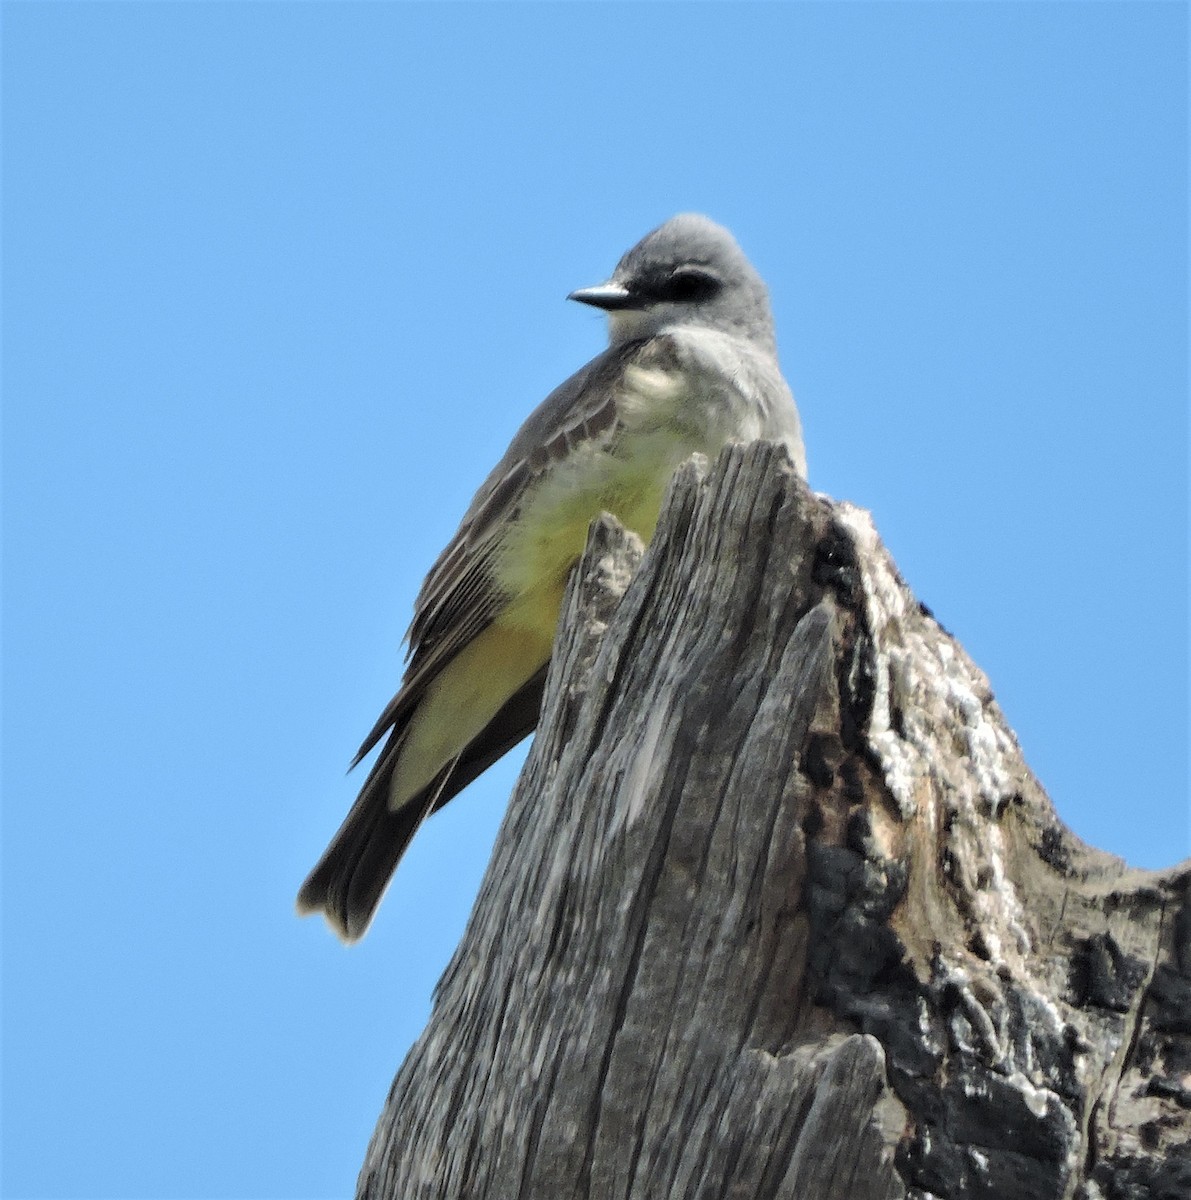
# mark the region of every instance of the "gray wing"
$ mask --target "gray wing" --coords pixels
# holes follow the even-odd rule
[[[566,457],[576,445],[594,438],[614,436],[618,420],[619,379],[642,345],[638,341],[609,348],[553,391],[525,421],[502,458],[478,490],[458,529],[429,572],[416,598],[413,618],[408,633],[409,659],[402,688],[388,705],[364,741],[352,764],[358,763],[420,698],[425,686],[443,666],[490,624],[509,600],[496,581],[494,562],[508,524],[516,515],[528,490],[554,463]]]

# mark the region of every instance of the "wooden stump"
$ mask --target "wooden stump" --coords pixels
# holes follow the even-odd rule
[[[607,517],[596,524],[565,604],[538,732],[463,940],[438,989],[432,1018],[397,1076],[359,1177],[360,1198],[879,1200],[902,1196],[1020,1200],[1187,1200],[1191,1195],[1191,865],[1146,873],[1082,844],[1062,826],[1023,760],[982,673],[906,589],[864,511],[811,494],[778,447],[760,444],[729,449],[710,471],[693,461],[676,474],[657,535],[639,567],[640,544]]]

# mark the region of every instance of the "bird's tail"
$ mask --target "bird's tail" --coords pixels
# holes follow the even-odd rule
[[[435,791],[420,794],[395,811],[388,807],[386,786],[365,788],[297,895],[297,911],[303,915],[321,911],[337,935],[345,942],[353,942],[362,937],[401,858],[420,825],[429,814],[447,781],[444,777]]]
[[[296,908],[301,915],[322,912],[339,938],[351,943],[363,936],[399,862],[422,822],[536,728],[546,673],[545,666],[507,702],[486,728],[422,790],[396,809],[389,808],[389,783],[401,749],[403,730],[394,729],[342,825],[299,891]]]

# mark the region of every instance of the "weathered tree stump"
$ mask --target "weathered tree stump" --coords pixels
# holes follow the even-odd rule
[[[367,1155],[357,1194],[375,1200],[419,1198],[886,1200],[893,1197],[1186,1200],[1191,1196],[1191,865],[1144,873],[1082,844],[1062,826],[1026,765],[980,670],[907,590],[863,511],[812,495],[777,448],[759,444],[729,449],[708,475],[694,462],[677,473],[657,535],[635,574],[640,545],[607,518],[596,525],[567,597],[535,744],[512,801],[466,934],[439,987],[431,1020],[398,1074]]]

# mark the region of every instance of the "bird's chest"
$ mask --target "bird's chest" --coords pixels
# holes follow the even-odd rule
[[[605,510],[648,542],[654,532],[665,490],[676,467],[696,451],[712,456],[729,440],[745,440],[757,434],[733,429],[717,417],[725,408],[724,399],[691,386],[682,376],[631,366],[626,373],[618,403],[618,423],[604,434],[574,447],[566,458],[553,465],[524,497],[518,519],[513,524],[503,546],[501,582],[510,593],[519,594],[547,584],[556,587],[582,552],[590,522]]]

